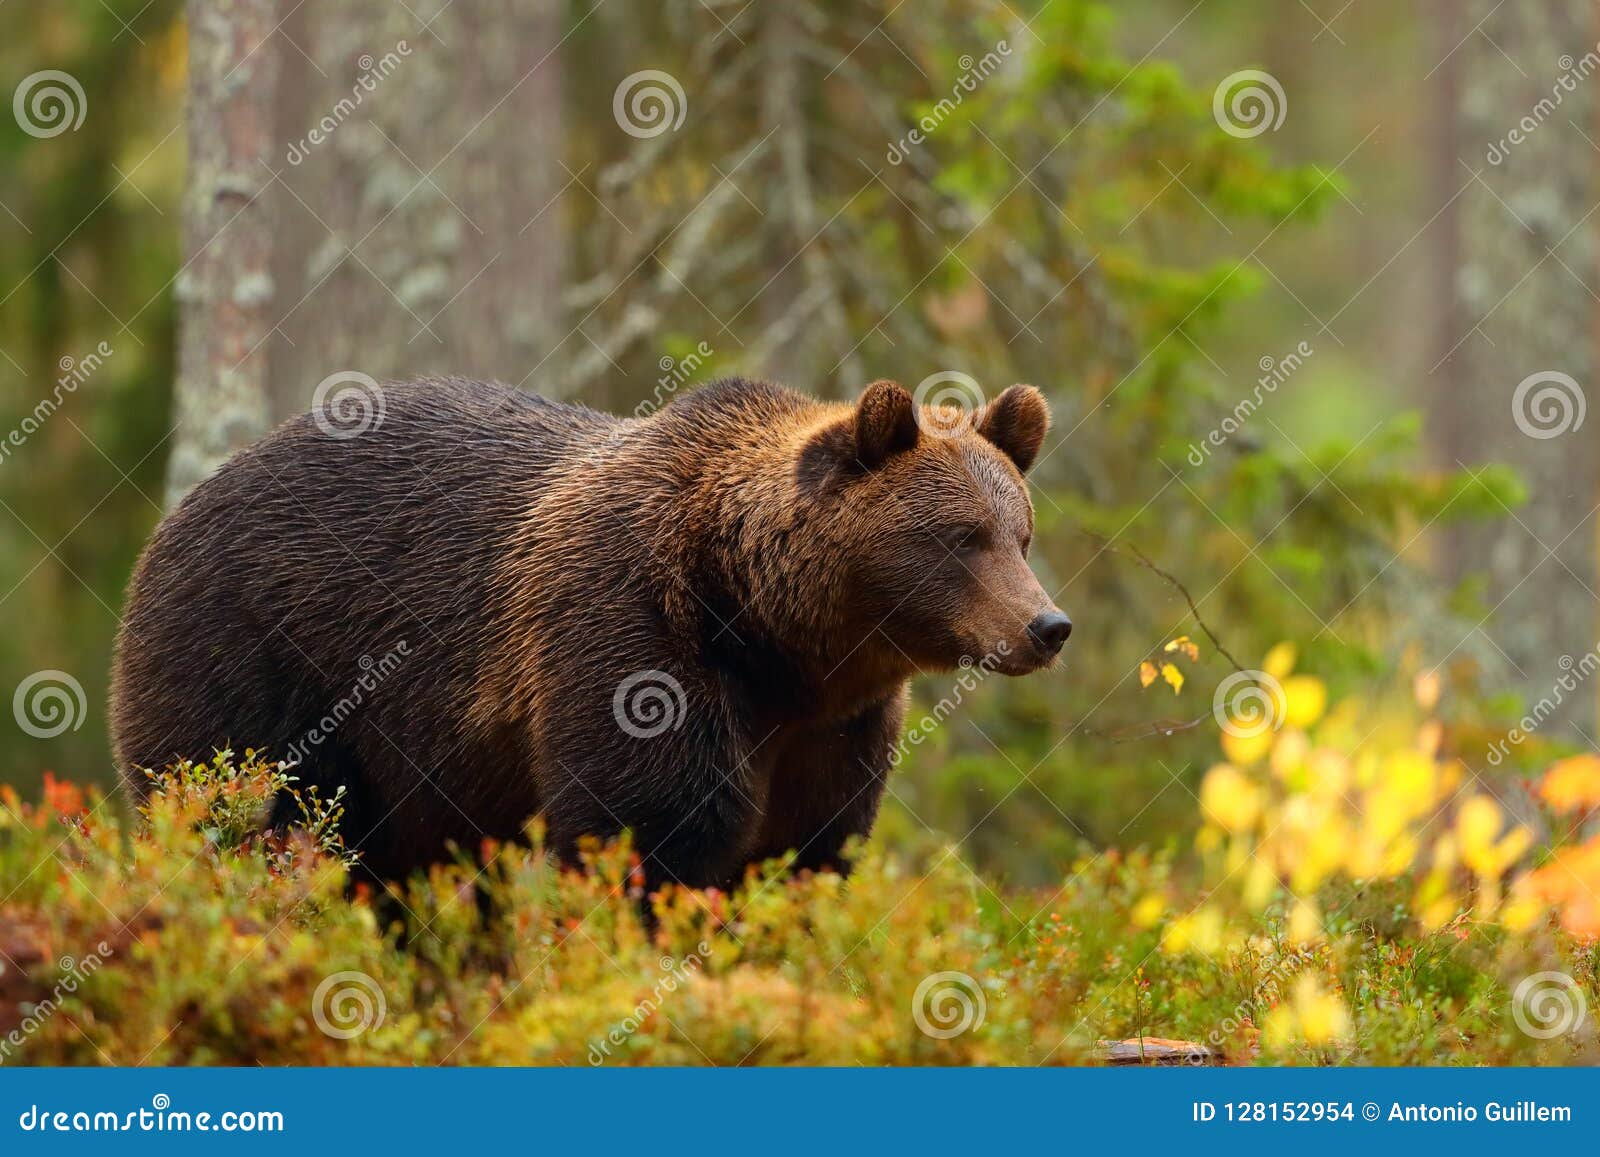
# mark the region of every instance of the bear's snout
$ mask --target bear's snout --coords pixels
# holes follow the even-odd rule
[[[1027,627],[1027,636],[1048,662],[1058,653],[1071,634],[1072,624],[1068,616],[1058,609],[1053,608],[1034,617]]]

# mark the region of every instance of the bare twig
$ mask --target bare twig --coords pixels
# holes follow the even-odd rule
[[[1213,719],[1213,714],[1209,713],[1189,720],[1160,720],[1120,727],[1109,731],[1087,728],[1082,729],[1085,734],[1114,743],[1126,743],[1145,739],[1167,737],[1196,728]]]
[[[1201,615],[1195,601],[1186,587],[1177,577],[1156,564],[1135,546],[1130,544],[1127,550],[1138,563],[1164,580],[1183,597],[1195,621],[1219,654],[1224,657],[1237,672],[1248,673],[1245,669],[1221,642],[1217,635]],[[1098,543],[1102,550],[1115,554],[1123,553],[1101,536],[1085,529],[1084,534]]]

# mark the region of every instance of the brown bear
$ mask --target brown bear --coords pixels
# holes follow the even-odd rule
[[[301,784],[348,788],[344,832],[371,872],[389,878],[492,838],[515,838],[540,813],[554,851],[570,857],[579,838],[631,832],[650,880],[726,886],[750,861],[795,851],[797,868],[837,866],[846,839],[869,832],[884,789],[912,675],[974,661],[1011,675],[1049,665],[1072,629],[1026,564],[1034,517],[1025,479],[1050,421],[1040,392],[1014,385],[972,415],[919,406],[900,384],[877,381],[853,405],[821,403],[776,385],[731,378],[676,399],[650,417],[623,419],[497,385],[448,378],[382,386],[373,420],[352,432],[321,409],[289,421],[195,489],[159,526],[135,570],[115,662],[112,714],[117,763],[136,795],[148,789],[142,770],[249,746],[290,763]]]

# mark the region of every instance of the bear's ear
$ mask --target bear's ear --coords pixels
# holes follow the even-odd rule
[[[1026,473],[1036,460],[1044,437],[1050,425],[1049,409],[1043,394],[1033,386],[1018,384],[1009,387],[981,411],[976,426],[977,432],[1009,456],[1020,472]]]
[[[857,404],[854,423],[855,453],[861,464],[874,470],[892,455],[914,447],[919,439],[914,399],[901,384],[887,380],[879,380],[868,386]]]

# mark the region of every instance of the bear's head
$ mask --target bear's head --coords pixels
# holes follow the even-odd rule
[[[1071,632],[1071,622],[1044,590],[1026,561],[1035,522],[1025,474],[1037,457],[1051,418],[1043,395],[1032,386],[1013,385],[973,413],[919,405],[900,383],[879,381],[866,388],[853,410],[813,439],[799,469],[814,481],[827,512],[829,555],[842,579],[846,621],[862,647],[898,655],[916,671],[940,671],[973,664],[1006,674],[1024,674],[1050,664]]]

